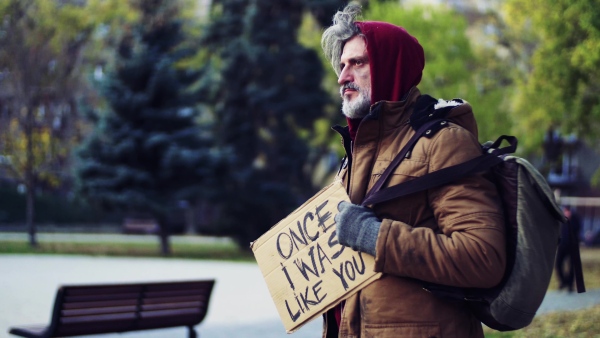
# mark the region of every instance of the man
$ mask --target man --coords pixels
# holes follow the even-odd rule
[[[557,251],[555,263],[555,269],[559,282],[559,290],[565,289],[570,293],[574,291],[575,273],[571,260],[572,255],[570,243],[572,235],[576,236],[577,244],[580,240],[579,235],[581,226],[581,222],[578,215],[572,211],[570,206],[563,206],[563,213],[568,218],[570,223],[565,223],[561,224],[561,229],[560,240]],[[571,232],[571,227],[573,228]]]
[[[464,305],[439,298],[424,290],[421,281],[460,287],[488,288],[498,284],[503,276],[506,258],[503,213],[494,183],[488,179],[487,173],[471,176],[447,185],[375,205],[370,208],[359,206],[366,194],[389,164],[414,133],[414,128],[430,115],[443,115],[452,122],[429,138],[419,140],[409,156],[396,169],[385,186],[392,186],[439,169],[464,162],[481,154],[474,117],[470,105],[460,100],[438,101],[421,94],[415,86],[420,82],[424,65],[424,52],[417,40],[400,27],[381,22],[358,22],[354,19],[360,12],[360,6],[350,5],[334,16],[333,25],[323,33],[322,47],[338,75],[343,104],[342,110],[348,121],[348,127],[334,127],[343,137],[347,157],[338,175],[346,188],[352,203],[341,203],[336,218],[338,239],[342,244],[375,256],[375,271],[383,272],[382,278],[370,284],[326,313],[323,337],[484,337],[481,324]]]

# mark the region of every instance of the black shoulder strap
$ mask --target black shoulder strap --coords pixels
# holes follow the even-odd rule
[[[453,166],[447,167],[414,179],[382,190],[380,188],[375,191],[377,184],[389,176],[388,170],[392,165],[389,166],[376,184],[366,197],[362,204],[364,206],[376,204],[400,197],[446,184],[459,179],[488,169],[502,162],[504,160],[499,156],[516,151],[517,141],[515,137],[503,135],[489,147],[484,148],[485,153],[468,161]],[[504,139],[511,144],[507,147],[499,148]]]
[[[426,134],[434,132],[435,128],[440,128],[448,124],[446,120],[435,120],[426,123],[420,127],[407,144],[393,160],[370,191],[362,202],[363,206],[373,205],[446,184],[459,179],[488,169],[504,161],[504,159],[500,156],[515,152],[517,147],[517,139],[512,136],[503,135],[490,145],[483,146],[484,154],[465,162],[436,171],[397,185],[381,190],[389,176],[410,152],[420,137]],[[578,293],[586,292],[585,287],[579,248],[578,237],[574,232],[574,227],[568,222],[570,234],[571,262],[574,269],[576,285]],[[507,141],[510,146],[499,148],[503,141]]]
[[[403,183],[381,190],[377,194],[373,194],[363,201],[363,206],[372,205],[387,201],[396,198],[409,195],[417,192],[443,185],[467,176],[490,168],[504,161],[500,157],[491,155],[484,154],[466,162],[453,166],[445,168],[439,170]]]
[[[432,120],[423,124],[419,128],[390,164],[382,174],[379,179],[367,194],[364,199],[362,205],[366,205],[365,201],[369,200],[371,196],[379,192],[387,180],[389,176],[402,161],[409,155],[417,141],[424,135],[434,134],[434,130],[444,127],[449,123],[445,120]]]

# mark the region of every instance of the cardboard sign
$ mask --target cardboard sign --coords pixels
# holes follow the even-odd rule
[[[338,213],[337,206],[340,201],[349,199],[341,183],[337,181],[322,190],[250,245],[254,254],[285,328],[288,333],[293,332],[312,319],[318,317],[323,313],[379,277],[380,273],[374,273],[374,257],[351,249],[340,244],[337,240],[334,217]]]

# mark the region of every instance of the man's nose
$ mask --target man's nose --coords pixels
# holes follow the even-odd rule
[[[345,84],[346,83],[353,82],[353,78],[351,73],[346,66],[341,72],[338,78],[338,84],[341,85]]]

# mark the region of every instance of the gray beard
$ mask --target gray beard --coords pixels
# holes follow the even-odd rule
[[[360,95],[355,100],[351,102],[345,97],[343,99],[342,109],[342,113],[347,117],[353,119],[362,118],[366,116],[369,112],[370,108],[370,93],[360,90],[359,93]]]

